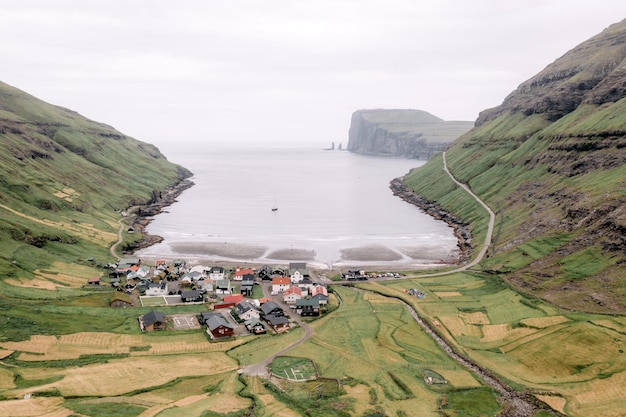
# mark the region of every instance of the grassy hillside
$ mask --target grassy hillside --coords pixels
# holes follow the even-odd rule
[[[626,20],[610,27],[597,36],[571,50],[508,96],[501,106],[481,113],[476,127],[456,141],[447,152],[449,168],[457,178],[466,183],[499,215],[490,257],[481,264],[484,273],[496,274],[518,289],[541,297],[563,307],[594,312],[626,312],[626,279],[623,273],[626,256],[626,93],[626,59]],[[484,225],[475,221],[482,216],[479,207],[462,195],[456,196],[450,186],[440,187],[442,160],[437,158],[409,176],[405,183],[416,192],[473,223],[476,236],[484,232]]]
[[[89,120],[72,111],[46,103],[4,83],[0,83],[0,278],[22,280],[36,278],[38,270],[54,270],[53,265],[60,263],[81,262],[88,258],[104,261],[109,260],[108,248],[117,238],[119,212],[133,205],[153,201],[159,198],[160,192],[191,174],[187,170],[169,162],[154,146],[126,136],[109,126]]]

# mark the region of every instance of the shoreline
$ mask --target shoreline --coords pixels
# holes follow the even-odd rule
[[[457,264],[461,264],[468,261],[474,248],[473,245],[473,239],[470,226],[459,218],[440,207],[435,203],[424,198],[416,194],[405,186],[403,182],[404,177],[394,178],[390,183],[390,188],[394,195],[419,208],[427,214],[436,219],[441,220],[453,228],[460,254]]]
[[[445,258],[437,259],[418,259],[412,256],[410,248],[398,248],[400,255],[387,247],[367,246],[342,249],[342,257],[337,263],[329,264],[314,259],[315,252],[304,249],[275,248],[268,253],[269,248],[251,244],[228,242],[221,243],[199,242],[174,242],[169,246],[175,250],[170,255],[154,254],[141,254],[142,258],[153,260],[170,257],[183,259],[196,263],[208,261],[217,265],[229,266],[254,265],[260,266],[266,264],[283,265],[291,262],[304,261],[310,264],[312,269],[333,271],[345,269],[364,268],[379,270],[402,271],[433,268],[448,265],[458,265],[467,261],[472,250],[472,237],[469,226],[456,217],[429,201],[420,197],[403,185],[402,177],[393,179],[389,184],[394,195],[419,208],[431,217],[443,221],[451,227],[457,240],[457,250],[454,260]],[[155,216],[171,205],[181,193],[195,184],[188,178],[184,178],[166,190],[163,197],[155,202],[137,207],[133,218],[128,225],[143,235],[141,240],[124,248],[122,253],[137,256],[137,252],[151,247],[163,241],[163,237],[146,233],[146,229]],[[182,249],[177,254],[176,248]]]
[[[142,240],[125,245],[121,250],[121,254],[134,254],[136,251],[147,248],[163,241],[165,239],[161,236],[148,234],[146,231],[147,226],[152,222],[154,216],[162,212],[165,208],[170,206],[177,201],[176,199],[186,190],[196,184],[190,179],[191,175],[181,179],[176,183],[170,186],[160,193],[160,198],[153,202],[141,205],[134,206],[133,216],[129,220],[128,228],[131,228],[142,235]],[[129,210],[133,210],[132,206]]]

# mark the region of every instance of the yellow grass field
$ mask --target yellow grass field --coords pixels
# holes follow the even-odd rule
[[[2,368],[0,368],[0,389],[7,389],[14,388],[14,385],[15,386],[13,381],[14,375],[10,370]]]
[[[9,356],[15,352],[12,350],[8,350],[0,349],[0,360],[5,358]]]
[[[552,408],[562,413],[566,413],[564,409],[566,404],[566,399],[562,397],[556,396],[541,395],[537,395],[537,398],[549,405]]]
[[[55,192],[53,195],[66,201],[71,202],[73,201],[73,197],[77,197],[81,195],[74,190],[74,189],[65,187],[61,190]]]
[[[444,292],[438,291],[439,292],[434,292],[434,293],[436,296],[444,298],[445,297],[455,297],[462,296],[462,294],[460,292],[456,291],[448,291]]]
[[[509,324],[499,324],[495,325],[485,325],[482,327],[483,337],[479,340],[484,343],[498,342],[500,341],[504,342],[508,340],[515,340],[536,332],[537,330],[529,328],[519,327],[514,329],[513,330]]]
[[[482,324],[480,325],[490,324],[490,320],[486,314],[482,312],[476,312],[470,313],[460,312],[459,315],[467,324]]]
[[[593,323],[598,325],[604,327],[610,328],[623,333],[626,332],[626,318],[614,317],[616,318],[610,319],[594,320]]]
[[[0,416],[7,417],[66,417],[75,414],[71,411],[66,409],[62,406],[63,399],[59,398],[32,398],[28,399],[12,400],[0,401]]]
[[[162,385],[176,378],[216,374],[236,370],[238,365],[231,359],[221,352],[214,352],[201,354],[175,355],[125,358],[87,366],[62,369],[23,368],[21,373],[25,379],[34,379],[62,375],[63,379],[50,384],[38,387],[38,390],[56,388],[65,396],[109,396],[122,395],[131,391]],[[17,391],[18,396],[25,390]],[[159,368],[165,371],[158,372]]]
[[[349,397],[355,399],[354,407],[355,411],[355,415],[363,415],[367,410],[371,408],[370,401],[369,387],[362,384],[358,384],[354,386],[343,386]]]
[[[175,417],[181,416],[190,417],[200,416],[207,410],[219,413],[232,413],[246,408],[251,404],[249,399],[240,397],[235,394],[242,387],[237,378],[237,374],[233,372],[214,376],[219,379],[220,388],[216,391],[211,393],[201,393],[201,385],[207,379],[188,381],[183,381],[172,391],[183,394],[182,389],[187,388],[186,394],[163,401],[161,394],[171,395],[172,389],[148,393],[150,398],[159,400],[139,415],[142,417],[151,417],[155,416],[164,417],[170,416]],[[139,394],[146,400],[145,394]]]
[[[473,374],[469,373],[465,370],[444,370],[438,369],[437,372],[443,376],[451,385],[457,388],[470,388],[483,386],[473,376]]]
[[[466,324],[464,320],[460,317],[439,317],[439,321],[444,325],[453,336],[472,336],[481,337],[482,333],[480,327]]]
[[[256,395],[259,401],[262,405],[265,411],[265,415],[269,416],[300,417],[300,414],[296,413],[290,409],[284,404],[276,399],[265,387],[258,377],[248,377],[248,388],[252,393]]]
[[[100,277],[103,273],[92,267],[80,265],[55,262],[46,271],[38,270],[33,271],[35,278],[31,279],[17,278],[6,279],[5,282],[14,286],[43,289],[53,291],[59,288],[79,288],[87,284],[88,279],[94,277]]]
[[[33,217],[17,211],[5,205],[0,204],[0,207],[10,212],[15,215],[26,218],[30,221],[40,224],[47,225],[53,227],[60,228],[67,232],[80,236],[81,238],[103,246],[108,246],[117,240],[117,233],[105,231],[95,228],[92,224],[65,222],[60,222]],[[116,225],[112,224],[111,225],[112,230],[116,230]]]
[[[622,372],[608,378],[602,379],[595,379],[587,383],[581,384],[578,386],[574,395],[576,402],[583,406],[598,403],[621,401],[624,401],[626,396],[625,390],[626,384],[626,372]]]
[[[135,335],[116,334],[112,333],[84,332],[57,337],[53,336],[32,336],[29,340],[20,342],[10,342],[0,343],[0,347],[12,351],[20,351],[19,360],[36,362],[46,360],[75,359],[82,355],[101,354],[124,354],[128,353],[132,356],[142,356],[158,354],[167,354],[220,351],[227,350],[244,342],[240,339],[221,343],[209,343],[203,334],[188,334],[175,337],[167,336]],[[150,346],[149,350],[130,351],[131,347],[146,347]]]
[[[570,321],[569,319],[563,316],[548,316],[546,317],[538,317],[521,320],[521,322],[529,326],[539,328],[544,328]]]

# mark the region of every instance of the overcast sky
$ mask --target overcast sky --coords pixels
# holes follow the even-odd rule
[[[261,141],[266,142],[286,141],[327,145],[332,141],[346,143],[351,114],[360,108],[410,108],[424,110],[446,120],[475,120],[481,110],[499,105],[512,90],[576,45],[626,17],[626,0],[537,0],[515,1],[491,0],[247,0],[169,0],[0,0],[0,80],[53,104],[64,106],[95,120],[111,125],[124,133],[166,149],[185,143]]]

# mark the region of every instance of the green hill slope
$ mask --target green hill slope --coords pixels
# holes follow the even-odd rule
[[[474,128],[456,141],[447,152],[448,167],[458,179],[468,184],[499,216],[490,256],[481,265],[484,271],[497,274],[517,288],[568,308],[600,312],[626,311],[626,203],[626,20],[614,25],[568,52],[531,79],[523,83],[497,107],[481,113]],[[483,212],[442,178],[441,169],[442,160],[440,156],[405,178],[406,185],[417,193],[474,224],[477,238],[484,232]]]
[[[72,262],[87,255],[101,260],[108,256],[108,247],[117,240],[119,212],[133,205],[156,201],[162,191],[191,175],[189,171],[168,161],[154,146],[126,136],[109,126],[89,120],[72,111],[46,103],[4,83],[0,83],[0,276],[6,278],[29,278],[36,269],[46,268],[54,262]]]

